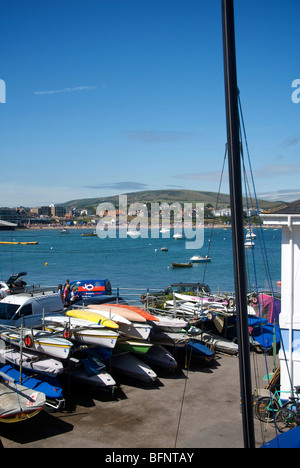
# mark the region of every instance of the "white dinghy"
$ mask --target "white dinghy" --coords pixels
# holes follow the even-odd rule
[[[64,337],[86,345],[101,346],[108,348],[114,348],[119,337],[119,333],[100,325],[85,320],[64,316],[50,316],[45,319],[44,325],[46,329],[52,331],[63,334]]]
[[[25,345],[25,348],[29,348],[34,351],[48,355],[60,359],[67,359],[69,356],[73,345],[71,342],[63,338],[57,336],[53,336],[49,333],[34,329],[26,329],[28,328],[21,329],[11,327],[0,333],[0,338],[11,345],[19,346],[20,347]]]

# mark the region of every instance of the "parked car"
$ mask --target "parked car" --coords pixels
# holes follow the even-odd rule
[[[17,293],[24,292],[24,288],[26,284],[27,283],[22,280],[23,275],[24,276],[28,274],[25,272],[19,272],[21,273],[11,275],[6,282],[2,281],[0,281],[0,296],[5,297],[11,294]]]

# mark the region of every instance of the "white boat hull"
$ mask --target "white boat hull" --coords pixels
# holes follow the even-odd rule
[[[109,348],[114,348],[116,344],[119,334],[110,329],[107,329],[101,325],[99,326],[88,321],[69,317],[63,317],[57,320],[57,317],[46,318],[45,325],[46,329],[58,332],[70,334],[69,335],[68,339],[87,345],[97,346],[101,346]],[[79,326],[81,322],[85,322],[84,326]],[[65,327],[61,327],[60,324],[65,324]]]
[[[63,338],[57,337],[53,337],[49,336],[49,334],[41,332],[37,330],[27,329],[23,329],[23,343],[21,337],[20,332],[16,331],[6,331],[1,333],[0,336],[1,339],[10,344],[18,346],[24,346],[28,348],[33,351],[51,356],[60,359],[67,359],[70,354],[72,346],[71,342]]]
[[[95,313],[98,313],[112,320],[118,324],[120,333],[129,337],[143,339],[147,339],[150,334],[152,329],[151,325],[143,323],[133,323],[124,317],[117,314],[113,312],[107,310],[103,310],[95,309],[89,306],[88,305],[88,310]]]

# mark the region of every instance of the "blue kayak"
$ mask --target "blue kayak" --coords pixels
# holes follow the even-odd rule
[[[189,340],[191,341],[187,342],[185,346],[176,348],[176,352],[179,353],[183,354],[189,351],[191,359],[195,358],[202,361],[206,362],[210,362],[214,357],[214,353],[205,345],[199,341],[197,340]]]

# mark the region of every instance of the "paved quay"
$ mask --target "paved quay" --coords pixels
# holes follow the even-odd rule
[[[23,423],[0,425],[0,438],[4,448],[87,448],[118,449],[139,448],[151,449],[173,449],[180,450],[196,448],[244,448],[243,438],[242,419],[240,409],[239,358],[217,354],[214,365],[209,367],[200,366],[193,363],[188,371],[177,369],[172,376],[160,376],[158,385],[144,387],[125,380],[120,381],[113,398],[98,390],[93,392],[83,387],[72,388],[72,395],[64,411],[50,414],[44,411],[34,418]],[[263,379],[266,372],[264,355],[252,353],[251,358],[254,363],[252,373],[252,388],[263,387],[267,384]],[[264,425],[255,419],[255,440],[257,448],[275,436],[273,424]],[[268,371],[272,370],[273,358],[268,356]]]

